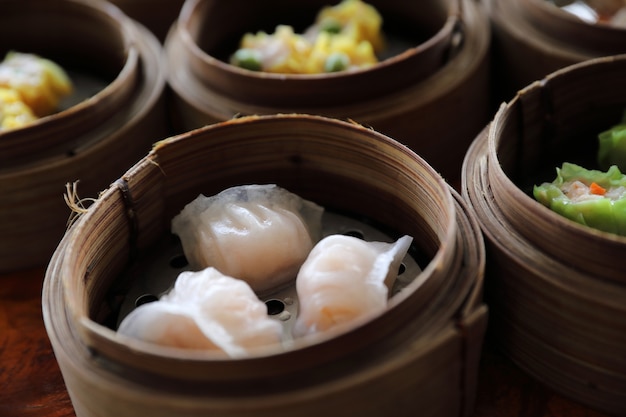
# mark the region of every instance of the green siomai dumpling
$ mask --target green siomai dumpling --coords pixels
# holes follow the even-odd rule
[[[622,120],[619,124],[618,124],[605,131],[601,132],[598,136],[599,146],[597,155],[599,167],[606,170],[613,165],[617,165],[620,170],[626,172],[626,111]]]
[[[535,187],[533,192],[535,199],[555,212],[576,222],[603,231],[626,236],[626,175],[622,174],[617,166],[613,165],[605,172],[597,170],[588,170],[573,163],[563,163],[562,167],[557,169],[557,178],[551,183],[547,182]]]

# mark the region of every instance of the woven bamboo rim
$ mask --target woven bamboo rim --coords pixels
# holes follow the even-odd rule
[[[105,120],[95,128],[72,137],[72,146],[67,152],[50,155],[29,163],[7,169],[0,170],[0,187],[2,194],[0,201],[0,230],[4,238],[0,250],[0,270],[8,271],[46,265],[65,231],[71,213],[63,199],[66,184],[78,182],[81,197],[95,197],[148,150],[155,139],[165,137],[168,128],[164,104],[164,94],[166,82],[166,70],[161,61],[162,48],[157,39],[143,27],[133,22],[112,5],[95,5],[91,2],[83,2],[85,7],[104,7],[120,24],[129,38],[128,43],[136,49],[139,61],[133,76],[135,85],[125,103],[117,108],[115,114]],[[62,118],[57,121],[62,126]]]
[[[43,294],[44,320],[79,416],[90,416],[108,401],[104,415],[130,415],[141,412],[199,416],[210,412],[220,416],[287,416],[297,410],[298,415],[343,415],[348,409],[369,416],[378,415],[398,397],[410,407],[394,405],[401,416],[423,407],[438,406],[437,416],[469,415],[473,402],[478,363],[487,314],[481,299],[485,255],[479,228],[462,200],[426,163],[405,147],[373,131],[357,125],[316,116],[284,115],[243,118],[202,128],[159,143],[151,153],[102,194],[62,240],[48,268]],[[358,213],[419,236],[419,244],[428,255],[429,262],[405,293],[398,294],[385,314],[348,333],[304,340],[291,351],[281,353],[259,350],[257,356],[235,361],[209,352],[185,352],[117,338],[113,331],[97,323],[102,299],[132,256],[147,250],[168,231],[168,219],[201,189],[211,193],[231,184],[254,181],[268,182],[279,179],[282,185],[318,202]],[[395,395],[363,396],[389,383],[399,384]],[[415,391],[432,393],[416,396]]]
[[[529,195],[524,178],[542,169],[537,166],[549,162],[541,153],[553,155],[564,143],[579,144],[572,141],[572,133],[579,129],[591,132],[599,125],[592,120],[599,117],[604,124],[611,115],[615,116],[626,86],[621,78],[626,64],[625,56],[597,59],[563,69],[524,89],[509,103],[502,106],[492,122],[477,138],[468,152],[463,168],[463,195],[475,212],[487,241],[489,272],[486,290],[488,302],[493,311],[492,329],[495,340],[522,368],[552,388],[587,405],[612,414],[621,415],[626,412],[626,331],[625,308],[626,287],[620,255],[625,252],[626,239],[581,226],[557,215],[537,202]],[[597,88],[605,82],[612,88]]]
[[[626,53],[626,30],[609,27],[605,25],[592,25],[581,21],[570,14],[556,7],[544,0],[489,0],[487,6],[494,28],[494,48],[496,59],[496,76],[502,79],[502,90],[499,99],[509,100],[521,88],[559,69],[593,58]]]
[[[73,147],[80,146],[80,140],[87,132],[92,131],[112,117],[128,101],[136,86],[140,69],[139,53],[133,39],[136,35],[119,18],[119,11],[104,2],[90,3],[78,0],[66,0],[59,2],[51,2],[43,0],[10,0],[3,3],[3,12],[0,16],[2,39],[0,50],[15,50],[40,54],[45,57],[70,65],[85,67],[87,71],[101,72],[103,77],[111,77],[112,81],[102,89],[89,97],[56,113],[42,118],[23,128],[0,133],[0,169],[4,171],[20,165],[36,162],[42,158],[70,152]],[[33,28],[22,35],[24,27]],[[84,94],[77,90],[76,95]]]
[[[201,78],[195,74],[201,70],[207,73],[208,60],[217,67],[214,59],[193,47],[194,32],[186,32],[181,28],[185,13],[173,26],[165,42],[165,50],[170,69],[168,81],[174,93],[171,99],[175,128],[182,131],[229,119],[238,115],[289,113],[293,112],[323,115],[340,119],[351,119],[375,129],[405,144],[424,158],[452,184],[460,178],[460,167],[469,143],[489,120],[491,110],[489,92],[488,63],[490,36],[488,15],[480,3],[472,1],[434,1],[446,7],[450,14],[438,36],[432,39],[433,47],[447,41],[447,54],[444,63],[438,63],[435,72],[421,81],[409,78],[410,68],[404,68],[401,73],[402,87],[399,91],[389,88],[383,93],[375,93],[375,88],[386,89],[387,78],[382,78],[373,85],[365,83],[368,96],[357,99],[344,92],[364,89],[364,84],[352,79],[352,74],[337,76],[343,82],[337,89],[342,97],[353,98],[350,102],[340,102],[335,93],[326,96],[333,101],[320,104],[310,98],[323,91],[311,86],[306,90],[293,89],[292,78],[286,78],[284,83],[274,88],[273,97],[285,90],[299,93],[297,104],[260,102],[237,97],[236,93],[224,89],[233,83],[211,81],[223,85],[218,89],[207,84],[206,74]],[[425,52],[417,48],[414,54],[400,59],[417,58]],[[182,11],[190,11],[196,2],[191,0]],[[389,69],[403,63],[389,60]],[[233,70],[229,73],[240,75],[241,71]],[[199,65],[198,69],[192,70],[193,65]],[[305,76],[303,83],[311,80]]]

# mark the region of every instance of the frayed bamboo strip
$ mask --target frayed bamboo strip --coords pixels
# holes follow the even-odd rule
[[[88,207],[85,206],[85,202],[93,203],[98,200],[94,198],[87,198],[81,199],[78,195],[78,181],[71,183],[66,183],[66,191],[63,197],[66,204],[70,210],[70,216],[67,223],[68,229],[80,216],[88,211]]]

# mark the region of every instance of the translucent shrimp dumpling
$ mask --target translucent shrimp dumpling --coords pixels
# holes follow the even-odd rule
[[[301,265],[321,234],[322,207],[273,184],[265,185],[247,185],[230,188],[212,197],[200,196],[185,207],[172,221],[172,231],[180,237],[184,252],[192,268],[197,270],[210,266],[217,268],[223,273],[246,281],[258,294],[284,286],[293,281]]]
[[[363,320],[367,317],[373,317],[383,312],[387,308],[389,290],[396,278],[402,261],[413,240],[410,236],[404,236],[394,243],[376,242],[368,242],[354,237],[342,235],[330,235],[317,243],[298,273],[296,281],[296,290],[299,298],[300,308],[294,329],[294,335],[298,337],[328,330],[336,326],[341,326],[345,329],[358,320]]]
[[[221,351],[234,358],[249,356],[251,349],[263,346],[280,346],[282,335],[282,325],[268,316],[266,306],[245,282],[225,275],[213,268],[207,268],[198,272],[186,271],[179,275],[171,291],[164,295],[157,301],[139,306],[123,319],[118,329],[118,333],[155,344],[172,347]]]

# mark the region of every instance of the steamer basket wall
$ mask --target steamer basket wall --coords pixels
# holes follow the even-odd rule
[[[483,246],[478,225],[463,201],[426,162],[398,142],[362,126],[319,116],[280,115],[243,118],[207,126],[158,143],[153,150],[99,197],[62,240],[48,268],[43,294],[44,320],[78,417],[139,415],[234,416],[345,415],[349,412],[371,417],[390,412],[397,415],[469,416],[473,407],[478,363],[486,321],[486,308],[482,302]],[[201,192],[210,195],[234,185],[272,182],[319,204],[376,227],[391,236],[408,233],[416,238],[410,257],[419,265],[402,291],[393,296],[385,313],[347,332],[297,340],[293,348],[284,352],[262,351],[250,358],[233,360],[215,352],[173,350],[119,338],[112,323],[129,288],[172,243],[169,221],[183,206]]]

